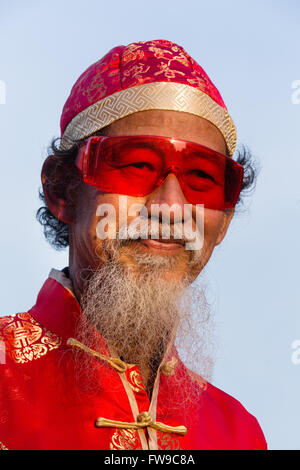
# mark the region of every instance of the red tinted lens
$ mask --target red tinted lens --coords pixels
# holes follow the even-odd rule
[[[193,204],[204,204],[205,207],[216,209],[221,209],[224,205],[224,190],[225,168],[225,162],[223,156],[221,158],[213,153],[206,152],[206,148],[193,144],[187,144],[182,156],[182,163],[184,186],[184,193],[187,200]]]
[[[96,186],[100,191],[118,194],[125,194],[135,196],[144,196],[151,193],[160,184],[171,171],[177,176],[183,192],[188,202],[192,204],[203,204],[208,208],[223,210],[225,208],[234,207],[240,192],[243,176],[243,168],[230,158],[205,147],[189,142],[154,136],[123,136],[121,137],[91,137],[80,152],[77,165],[82,171],[85,182]]]
[[[183,160],[184,180],[186,186],[185,191],[186,198],[193,204],[202,203],[207,207],[217,209],[234,207],[238,199],[240,193],[243,177],[243,168],[231,158],[203,146],[192,143],[188,143],[182,155]]]
[[[242,166],[230,158],[226,157],[225,183],[225,208],[231,208],[235,207],[239,197],[242,187],[244,172],[244,170]]]
[[[164,162],[158,148],[149,141],[134,138],[123,140],[123,139],[115,141],[113,145],[107,140],[103,141],[102,151],[101,176],[99,183],[103,187],[104,183],[109,188],[112,184],[119,189],[120,193],[138,196],[143,196],[152,192],[161,176],[163,169]]]
[[[87,146],[81,149],[77,161],[77,166],[82,172],[84,180],[87,184],[95,185],[100,191],[120,194],[124,194],[138,196],[143,196],[150,193],[160,180],[163,169],[163,161],[159,149],[149,140],[131,137],[115,137],[111,138],[93,137],[88,140]]]

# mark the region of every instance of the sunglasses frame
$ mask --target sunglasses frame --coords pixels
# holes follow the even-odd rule
[[[208,155],[225,159],[225,166],[224,209],[234,208],[238,200],[242,187],[244,171],[242,166],[230,157],[205,146],[189,141],[160,136],[144,135],[130,135],[128,136],[92,136],[86,139],[82,144],[79,149],[78,155],[75,163],[85,183],[93,185],[97,187],[97,185],[88,174],[93,172],[91,155],[95,155],[95,153],[100,151],[102,143],[107,140],[117,142],[135,140],[148,140],[168,142],[173,145],[175,151],[176,145],[182,146],[184,144],[191,146],[203,152],[206,156]],[[226,182],[233,174],[236,179],[235,184],[235,190],[229,199],[229,191],[233,191]],[[178,171],[170,170],[168,173],[174,173],[178,178]],[[160,181],[159,186],[164,181]],[[225,202],[230,200],[232,202]]]

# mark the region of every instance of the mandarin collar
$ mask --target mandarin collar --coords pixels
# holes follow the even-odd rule
[[[78,320],[82,314],[80,306],[74,294],[71,280],[66,275],[66,268],[62,271],[55,269],[51,269],[49,276],[43,285],[38,295],[36,303],[29,311],[33,318],[43,326],[65,339],[75,336],[75,328]]]
[[[51,269],[48,279],[44,283],[37,297],[36,303],[29,311],[33,318],[44,327],[66,340],[70,338],[76,338],[76,328],[78,320],[83,314],[74,293],[71,280],[67,276],[69,270],[65,267],[62,271],[55,269]],[[178,362],[181,362],[176,348],[174,344],[174,339],[170,341],[161,362],[158,371],[162,368],[172,366],[173,371],[169,372],[166,371],[166,375],[173,375],[174,371]],[[175,364],[169,364],[175,361]],[[97,336],[100,334],[96,332]]]

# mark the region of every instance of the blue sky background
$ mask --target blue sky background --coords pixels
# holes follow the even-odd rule
[[[0,1],[0,79],[6,83],[6,104],[0,104],[1,168],[0,202],[1,214],[1,264],[0,281],[1,289],[0,316],[26,310],[35,303],[36,296],[51,267],[61,268],[67,265],[67,252],[57,253],[44,241],[41,229],[35,220],[35,213],[39,206],[38,193],[41,166],[51,137],[59,135],[59,122],[61,110],[74,82],[84,70],[114,46],[137,41],[163,38],[179,43],[201,64],[219,89],[237,126],[239,141],[247,144],[260,159],[261,171],[256,190],[248,210],[236,217],[223,244],[216,249],[206,272],[213,302],[217,327],[218,350],[213,383],[238,399],[257,417],[271,449],[300,449],[299,419],[300,415],[300,365],[293,365],[291,343],[300,337],[299,295],[300,169],[300,105],[291,104],[292,82],[300,79],[300,4],[298,0],[231,0],[223,1],[181,0],[112,2],[91,0],[79,1]]]

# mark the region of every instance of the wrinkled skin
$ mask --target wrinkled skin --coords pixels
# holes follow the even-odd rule
[[[119,194],[102,193],[95,187],[82,182],[74,200],[67,197],[62,198],[48,190],[47,179],[54,177],[50,156],[48,162],[44,167],[42,174],[43,187],[48,207],[56,217],[69,225],[69,268],[75,294],[85,311],[86,294],[90,277],[103,266],[108,268],[111,254],[106,248],[106,241],[97,237],[97,225],[103,216],[96,216],[98,205],[105,203],[113,204],[116,212],[116,230],[118,230],[119,212]],[[156,260],[161,267],[155,276],[153,284],[162,288],[161,292],[172,292],[172,286],[190,284],[196,278],[208,261],[214,249],[224,238],[235,210],[218,211],[204,208],[204,244],[199,256],[192,262],[193,257],[190,250],[186,250],[184,244],[172,237],[172,228],[179,222],[184,222],[171,214],[171,239],[161,241],[153,239],[141,240],[131,240],[123,246],[117,246],[118,263],[126,270],[130,270],[130,276],[139,277],[145,269],[151,273]],[[154,135],[186,140],[201,144],[226,155],[226,145],[223,137],[219,130],[209,122],[197,116],[182,112],[154,110],[136,113],[116,121],[101,132],[107,135],[113,136],[132,135]],[[140,369],[150,397],[158,363],[162,357],[163,351],[158,348],[158,340],[155,330],[160,322],[159,306],[155,326],[146,320],[143,334],[149,339],[147,348],[142,337],[137,339],[136,349],[145,353],[144,362],[141,358]],[[183,209],[184,204],[189,204],[182,191],[177,177],[173,174],[169,174],[162,184],[151,193],[142,197],[127,196],[127,207],[134,203],[139,203],[146,206],[149,219],[151,216],[151,204],[161,204],[166,203],[170,206],[177,204]],[[123,336],[113,341],[122,355],[127,338],[134,338],[135,330],[129,327],[123,314],[128,310],[123,308],[118,317],[120,324],[124,325]],[[96,319],[100,312],[95,312],[93,305],[89,310],[95,321],[88,316],[92,324],[101,324],[100,333],[106,338],[113,336],[113,332],[103,332],[103,321]],[[152,294],[145,301],[148,306],[145,310],[143,298],[139,315],[148,315]],[[150,254],[151,261],[145,265],[138,262],[138,254]],[[109,306],[104,317],[110,329],[110,319],[106,316],[109,308],[114,316],[114,299],[109,297]],[[196,226],[196,211],[194,206],[191,214],[193,230]],[[162,334],[167,339],[173,326],[172,325]],[[137,217],[137,213],[127,218],[127,224]],[[170,288],[163,287],[158,278],[169,284]],[[156,357],[156,366],[150,366],[152,359]],[[131,352],[126,351],[126,357],[131,358]],[[149,286],[152,293],[152,280]],[[164,309],[161,313],[163,319]],[[121,302],[118,296],[117,302]]]
[[[80,274],[89,268],[96,269],[104,261],[98,256],[102,254],[103,241],[96,236],[96,227],[100,217],[96,215],[97,206],[103,203],[113,204],[116,210],[116,219],[118,225],[118,213],[119,195],[102,193],[95,187],[82,183],[82,187],[75,206],[68,204],[68,200],[59,199],[45,189],[45,194],[48,206],[54,215],[61,220],[69,224],[69,238],[70,242],[69,261],[70,275],[78,300],[82,289],[82,278]],[[203,145],[222,153],[226,154],[226,146],[224,138],[218,129],[208,121],[197,116],[182,112],[159,110],[151,110],[136,113],[121,119],[111,124],[106,130],[105,135],[117,136],[128,135],[155,135],[187,140]],[[134,241],[127,246],[121,248],[120,261],[135,269],[132,257],[133,250],[141,250],[155,255],[170,256],[178,256],[177,269],[165,274],[171,279],[175,276],[182,277],[187,274],[188,251],[181,244],[175,243],[161,243],[155,240]],[[233,215],[234,210],[220,211],[205,209],[204,214],[204,247],[201,258],[197,266],[189,273],[191,280],[195,279],[209,259],[215,246],[221,242],[225,235]],[[175,175],[170,174],[160,187],[156,188],[152,193],[142,197],[128,196],[128,207],[132,203],[140,203],[146,205],[150,217],[150,204],[157,203],[179,204],[181,208],[187,202]],[[171,223],[177,223],[171,217]],[[49,176],[44,174],[44,179]],[[195,210],[192,217],[195,218]],[[129,224],[131,219],[128,217]]]

